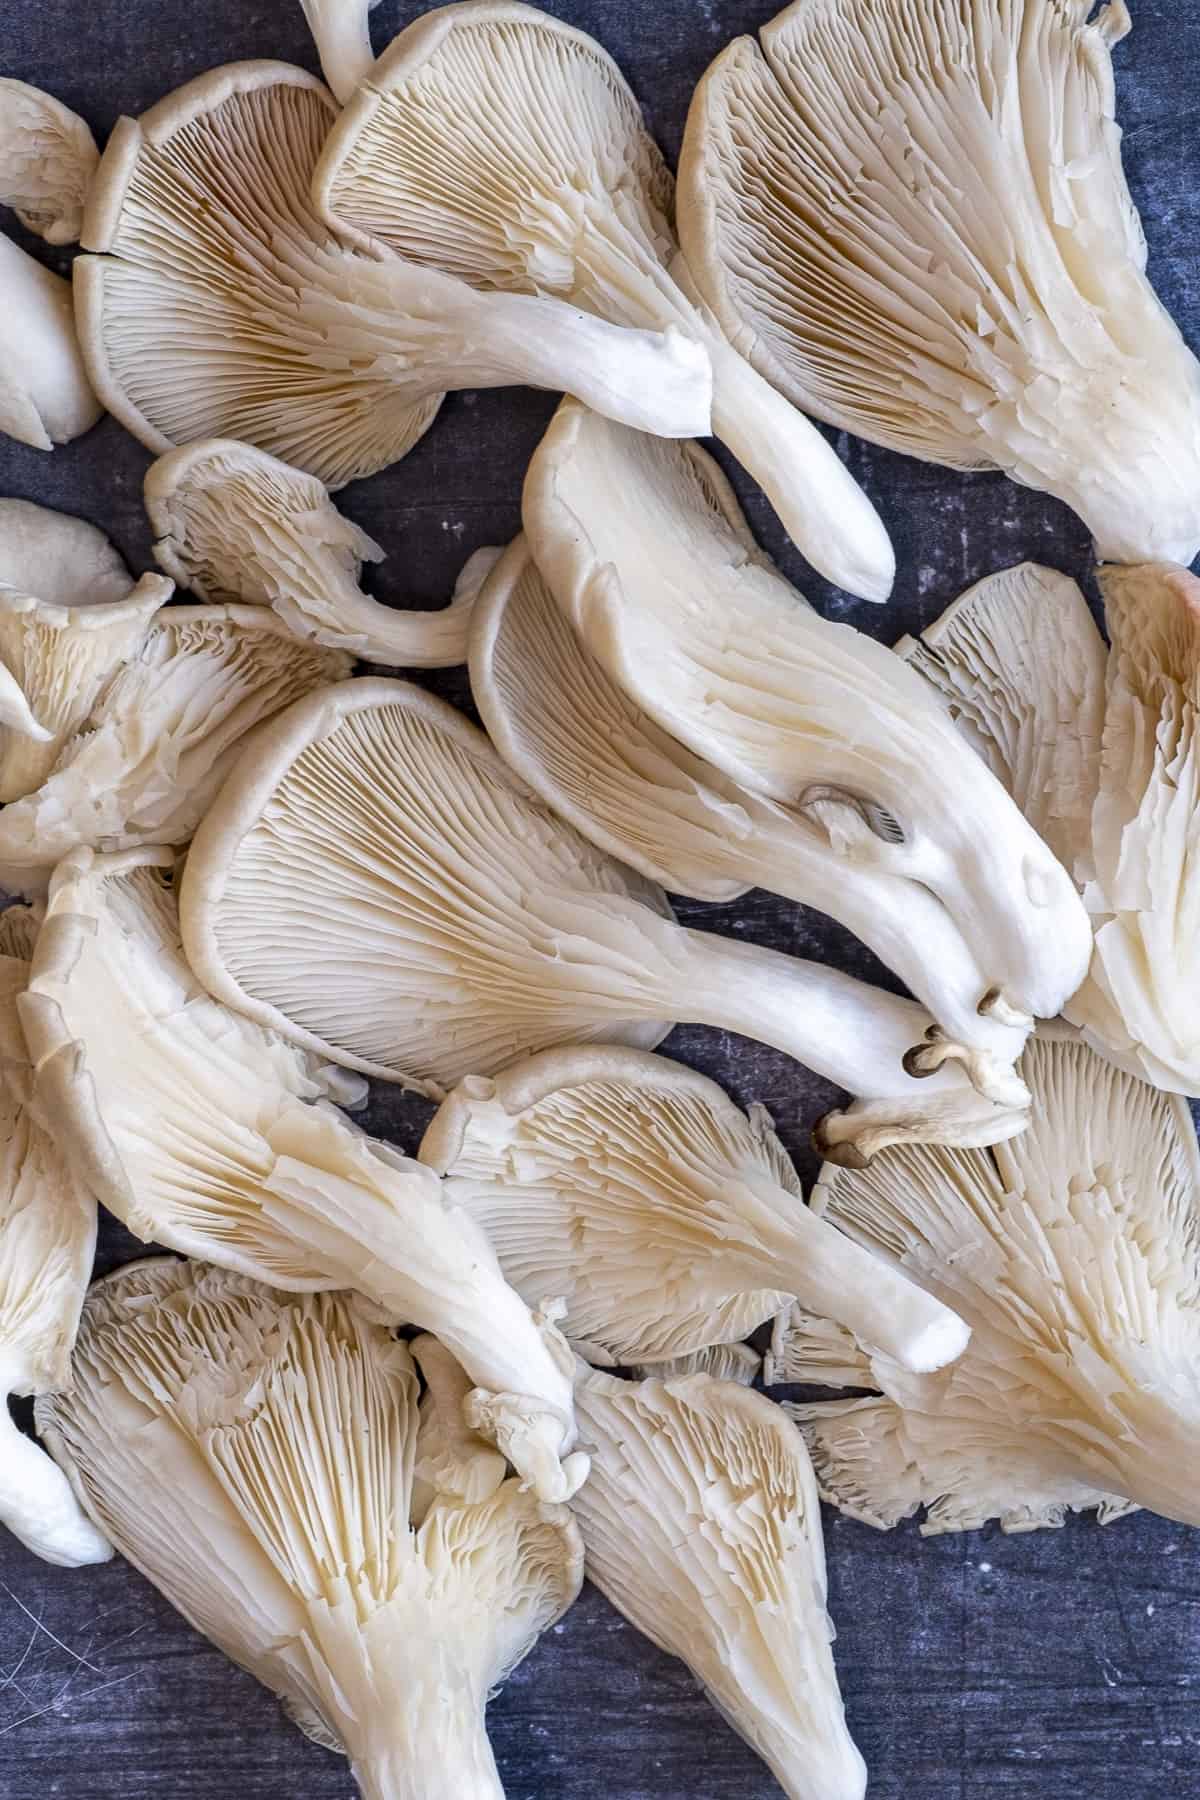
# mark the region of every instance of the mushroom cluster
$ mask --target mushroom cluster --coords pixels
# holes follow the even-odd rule
[[[39,1443],[4,1412],[0,1519],[37,1556],[74,1566],[122,1555],[348,1767],[366,1800],[503,1800],[485,1703],[590,1579],[655,1646],[682,1659],[792,1800],[863,1800],[867,1771],[847,1727],[831,1646],[820,1499],[877,1529],[1018,1530],[1145,1508],[1200,1527],[1200,1151],[1185,1096],[1200,1093],[1200,583],[1182,566],[1200,546],[1200,369],[1145,279],[1145,247],[1121,171],[1109,52],[1129,25],[1121,0],[803,0],[721,52],[695,92],[676,186],[622,72],[585,32],[515,0],[461,0],[418,17],[374,60],[366,0],[301,0],[328,81],[267,60],[212,68],[96,144],[80,118],[22,81],[0,79],[0,200],[49,245],[84,244],[67,280],[1,236],[0,431],[45,451],[111,414],[155,454],[142,494],[161,573],[136,578],[96,525],[18,498],[0,499],[0,1360],[4,1395],[31,1397]],[[1107,643],[1075,582],[1033,562],[996,571],[895,647],[812,607],[761,550],[727,476],[695,438],[713,432],[756,480],[808,563],[857,597],[886,600],[895,558],[874,506],[806,414],[953,469],[993,467],[1071,503],[1095,535]],[[563,396],[512,498],[521,534],[472,555],[440,610],[388,606],[367,591],[382,550],[329,493],[403,459],[452,391],[519,383]],[[844,1093],[811,1127],[823,1170],[809,1198],[767,1111],[655,1050],[680,1022],[769,1044]],[[757,886],[845,926],[907,992],[676,918],[667,894],[727,905]],[[353,1121],[376,1081],[437,1104],[419,1143],[388,1142]],[[89,1286],[100,1205],[162,1251]],[[466,664],[481,725],[407,676]]]

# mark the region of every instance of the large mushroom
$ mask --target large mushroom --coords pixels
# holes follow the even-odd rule
[[[139,120],[121,119],[111,136],[89,195],[82,242],[94,255],[78,259],[74,274],[80,338],[95,386],[120,421],[155,452],[201,439],[229,436],[253,444],[336,486],[397,461],[429,427],[446,389],[528,383],[571,392],[641,428],[678,433],[707,429],[712,376],[706,351],[682,332],[625,331],[528,295],[485,296],[449,276],[385,255],[362,255],[334,237],[318,218],[307,191],[318,154],[337,112],[324,86],[298,68],[260,60],[212,70],[162,100]]]
[[[327,220],[366,246],[387,245],[420,266],[463,278],[493,295],[540,295],[621,325],[685,333],[706,346],[714,373],[713,428],[763,487],[800,550],[822,574],[852,592],[883,601],[891,588],[895,561],[886,532],[871,504],[821,435],[736,353],[695,298],[672,231],[672,179],[643,122],[639,105],[612,59],[589,35],[514,0],[470,0],[429,12],[400,34],[367,75],[329,135],[314,181],[314,197]]]
[[[860,1098],[826,1124],[822,1143],[859,1155],[897,1135],[981,1142],[1022,1129],[1026,1091],[1003,1070],[987,1068],[986,1092],[975,1092],[959,1067],[911,1076],[903,1059],[932,1023],[921,1007],[816,963],[677,926],[656,889],[587,843],[546,808],[508,770],[479,731],[447,704],[404,682],[373,679],[341,684],[297,703],[248,745],[192,842],[183,882],[180,919],[191,967],[214,995],[258,1021],[355,1070],[415,1086],[436,1097],[468,1074],[494,1072],[521,1054],[591,1040],[654,1044],[671,1016],[732,1029],[774,1044]]]
[[[759,797],[798,810],[846,862],[921,882],[942,903],[987,978],[980,1002],[1004,1015],[1054,1016],[1085,974],[1091,945],[1086,915],[1068,876],[980,759],[967,755],[945,711],[894,654],[854,628],[821,618],[754,546],[721,471],[696,445],[667,443],[622,429],[567,401],[560,407],[529,467],[522,506],[525,529],[536,563],[584,642],[617,683],[660,727]]]
[[[1074,507],[1106,559],[1189,563],[1200,546],[1200,368],[1145,278],[1146,243],[1122,173],[1110,50],[1130,27],[1124,0],[984,0],[797,0],[759,32],[729,44],[700,83],[690,110],[680,171],[679,231],[698,285],[732,341],[780,391],[825,421],[896,450],[962,470],[995,468]]]

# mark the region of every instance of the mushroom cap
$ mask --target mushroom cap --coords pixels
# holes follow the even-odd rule
[[[78,240],[87,189],[100,157],[90,129],[79,116],[50,95],[13,78],[0,78],[0,204],[12,207],[25,227],[57,246]]]
[[[673,254],[672,178],[643,121],[640,105],[610,55],[589,35],[516,0],[466,0],[428,11],[397,35],[333,125],[314,176],[314,201],[329,222],[363,245],[386,244],[414,262],[430,263],[473,284],[522,292],[572,294],[576,275],[571,247],[576,209],[625,210],[641,236],[658,245],[664,262]],[[472,103],[476,88],[487,104]]]
[[[801,1185],[780,1143],[762,1119],[748,1120],[715,1083],[669,1060],[634,1050],[606,1046],[552,1050],[528,1059],[489,1081],[471,1077],[451,1093],[426,1131],[418,1156],[447,1180],[449,1196],[482,1225],[514,1287],[532,1304],[551,1294],[567,1303],[561,1327],[583,1354],[600,1363],[655,1361],[744,1337],[779,1309],[783,1295],[754,1287],[738,1264],[738,1245],[749,1255],[755,1246],[753,1224],[739,1212],[733,1188],[783,1188],[803,1204]]]
[[[315,687],[350,675],[353,662],[342,652],[296,641],[284,623],[264,608],[236,606],[173,606],[158,615],[107,682],[85,722],[61,745],[52,770],[36,789],[0,810],[0,883],[14,891],[41,893],[57,863],[81,845],[112,852],[144,845],[182,845],[190,838],[251,730]]]
[[[623,1006],[636,1010],[638,937],[665,923],[666,905],[659,891],[579,839],[516,780],[478,730],[445,703],[406,683],[371,678],[328,689],[297,704],[252,740],[195,836],[182,889],[181,917],[189,959],[210,992],[252,1017],[349,1067],[438,1096],[463,1075],[497,1068],[520,1053],[591,1037],[651,1045],[666,1032],[663,1023],[630,1022]]]
[[[483,583],[472,618],[469,653],[472,695],[491,739],[507,763],[562,817],[601,848],[672,891],[719,903],[734,900],[756,883],[757,872],[739,869],[739,844],[750,837],[766,808],[729,778],[666,733],[624,693],[582,641],[541,576],[523,537],[517,538]]]
[[[357,586],[363,563],[383,560],[384,550],[337,510],[320,480],[258,449],[231,439],[212,439],[168,452],[148,469],[144,489],[145,506],[157,539],[154,556],[175,580],[208,601],[236,600],[273,609],[296,637],[337,647],[375,662],[437,666],[463,661],[470,601],[438,612],[400,612],[369,599]]]
[[[875,1523],[891,1523],[926,1504],[936,1529],[969,1529],[1000,1513],[1020,1527],[1061,1521],[1065,1506],[1109,1504],[1116,1495],[1189,1523],[1200,1516],[1200,1150],[1186,1103],[1120,1071],[1065,1027],[1043,1027],[1028,1045],[1020,1066],[1034,1098],[1026,1134],[987,1151],[907,1146],[882,1153],[866,1170],[826,1169],[813,1200],[829,1220],[956,1310],[971,1325],[971,1341],[958,1363],[931,1376],[905,1374],[879,1355],[871,1358],[871,1380],[886,1402],[847,1419],[816,1404],[801,1411],[828,1497]],[[828,1379],[803,1369],[797,1358],[791,1379]]]
[[[36,261],[8,237],[0,233],[0,281],[6,302],[0,313],[0,431],[38,450],[48,451],[85,433],[100,417],[102,408],[88,380],[74,322],[71,284]]]
[[[123,1269],[93,1288],[86,1307],[74,1393],[44,1406],[40,1421],[55,1455],[123,1552],[196,1627],[280,1696],[303,1729],[362,1763],[399,1739],[433,1760],[458,1726],[478,1729],[487,1693],[575,1598],[583,1572],[579,1536],[566,1508],[544,1505],[510,1479],[477,1505],[440,1495],[417,1533],[408,1520],[418,1430],[417,1381],[409,1349],[347,1294],[285,1296],[219,1269],[158,1259]]]
[[[171,596],[174,584],[160,576],[146,574],[134,585],[121,558],[103,534],[86,522],[24,501],[0,500],[0,660],[21,700],[24,716],[11,707],[0,731],[0,801],[15,802],[38,787],[53,768],[65,746],[86,721],[106,683],[143,638],[155,613]]]
[[[138,120],[121,119],[109,140],[89,196],[82,241],[95,254],[76,261],[74,280],[79,335],[94,385],[121,422],[153,451],[216,436],[243,438],[338,486],[399,459],[427,429],[440,405],[441,394],[417,398],[395,379],[387,354],[369,354],[342,285],[346,254],[318,221],[308,196],[309,178],[337,108],[323,86],[304,71],[260,60],[209,71],[168,96]],[[346,307],[347,334],[332,331],[330,308]]]
[[[961,734],[1009,791],[1031,825],[1082,887],[1092,868],[1091,821],[1097,785],[1104,710],[1106,647],[1078,585],[1067,576],[1028,561],[983,578],[963,593],[920,637],[900,640],[895,651],[942,695]]]
[[[1103,568],[1099,572],[1110,641],[1098,790],[1091,820],[1095,880],[1084,892],[1097,936],[1090,975],[1065,1010],[1099,1049],[1157,1085],[1186,1094],[1200,1093],[1200,719],[1200,582],[1185,570],[1163,565]]]
[[[1094,10],[1082,0],[1016,0],[1006,7],[927,4],[916,30],[907,0],[797,0],[753,38],[737,38],[708,70],[693,99],[680,166],[679,223],[685,256],[702,292],[736,347],[798,406],[876,443],[959,469],[1000,467],[1021,483],[1058,495],[1084,517],[1106,558],[1191,560],[1200,542],[1200,369],[1145,279],[1145,241],[1121,171],[1109,46],[1129,29],[1124,0]]]
[[[583,1432],[595,1447],[591,1477],[573,1503],[584,1540],[588,1578],[660,1649],[684,1659],[726,1721],[765,1759],[791,1800],[862,1800],[867,1773],[845,1723],[830,1644],[833,1632],[826,1610],[826,1573],[817,1488],[802,1438],[775,1404],[741,1386],[703,1376],[627,1383],[591,1370],[577,1381],[576,1401]]]

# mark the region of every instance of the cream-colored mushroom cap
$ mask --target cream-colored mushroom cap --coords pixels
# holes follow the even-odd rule
[[[535,294],[617,324],[684,334],[712,363],[713,429],[757,478],[804,555],[831,580],[877,601],[886,598],[894,573],[894,556],[884,527],[870,502],[820,434],[734,353],[695,299],[673,235],[673,179],[644,125],[639,104],[610,56],[592,37],[534,8],[507,0],[470,0],[427,12],[398,36],[361,84],[330,134],[314,177],[313,194],[326,219],[367,246],[386,244],[414,263],[454,275],[494,294]]]
[[[78,115],[50,95],[23,82],[5,77],[0,78],[0,204],[14,208],[21,223],[53,245],[74,243],[79,237],[85,197],[100,156],[90,129]]]
[[[0,915],[0,1439],[0,1519],[32,1552],[53,1563],[70,1566],[106,1560],[111,1547],[83,1515],[66,1482],[50,1460],[17,1427],[6,1405],[6,1396],[41,1394],[70,1386],[71,1351],[92,1265],[97,1223],[96,1201],[70,1168],[52,1121],[39,1115],[31,1104],[33,1074],[18,1015],[17,997],[25,989],[40,916],[29,908],[9,905]]]
[[[419,1791],[504,1800],[482,1717],[487,1697],[576,1596],[583,1571],[578,1533],[566,1508],[545,1505],[511,1479],[476,1504],[438,1492],[418,1531],[408,1522],[418,1428],[417,1379],[409,1350],[348,1294],[284,1295],[204,1264],[155,1260],[121,1270],[95,1287],[85,1310],[74,1393],[42,1407],[41,1426],[92,1515],[104,1521],[121,1550],[198,1629],[280,1696],[297,1725],[326,1746],[345,1751],[366,1800]]]
[[[418,1155],[447,1179],[447,1193],[483,1227],[513,1285],[532,1303],[551,1292],[566,1301],[562,1328],[582,1354],[603,1365],[667,1359],[744,1337],[779,1309],[789,1291],[857,1327],[908,1367],[935,1368],[959,1355],[968,1335],[960,1320],[880,1263],[847,1248],[808,1211],[793,1167],[761,1106],[744,1115],[714,1082],[666,1059],[633,1050],[607,1047],[549,1051],[489,1080],[471,1077],[452,1092],[429,1128]]]
[[[190,839],[250,731],[314,688],[350,675],[353,660],[343,652],[296,641],[283,622],[263,608],[239,606],[173,606],[158,614],[106,683],[88,717],[64,743],[49,774],[35,790],[0,810],[0,884],[14,892],[41,894],[57,864],[79,846],[114,852],[146,845],[183,845]]]
[[[1200,368],[1145,278],[1146,242],[1121,169],[1110,47],[1130,29],[1125,0],[987,0],[796,0],[752,38],[737,38],[714,62],[692,99],[680,169],[679,221],[684,250],[699,286],[732,341],[786,396],[831,423],[891,448],[960,469],[1000,468],[1025,485],[1056,495],[1083,517],[1105,559],[1190,561],[1200,546]]]
[[[0,499],[0,657],[5,673],[0,696],[0,801],[14,801],[34,790],[50,772],[65,744],[88,718],[105,683],[143,637],[153,616],[172,594],[174,584],[160,576],[146,574],[135,585],[119,555],[102,532],[86,522],[22,500]]]
[[[144,493],[147,513],[157,537],[154,556],[175,581],[209,601],[233,600],[272,608],[296,637],[336,647],[375,663],[428,667],[445,666],[464,661],[471,599],[432,613],[396,611],[365,596],[358,584],[363,563],[383,560],[384,551],[334,507],[322,482],[253,447],[225,438],[188,445],[161,458],[147,471]]]
[[[0,314],[0,431],[35,449],[48,451],[85,433],[99,418],[103,409],[91,385],[75,327],[71,284],[36,261],[8,237],[0,233],[0,285],[5,299]]]
[[[863,1800],[867,1771],[846,1726],[831,1649],[833,1631],[826,1609],[827,1583],[817,1487],[802,1438],[776,1405],[741,1386],[699,1375],[677,1380],[630,1383],[590,1370],[577,1383],[578,1412],[594,1452],[592,1477],[573,1503],[585,1545],[587,1576],[660,1650],[683,1658],[722,1715],[766,1762],[790,1800]]]
[[[674,893],[725,903],[755,886],[820,910],[854,931],[929,1009],[946,1039],[1007,1064],[1019,1052],[1027,1026],[996,1017],[987,977],[949,912],[923,883],[854,861],[818,819],[753,794],[669,734],[617,685],[559,607],[522,539],[517,539],[485,579],[471,619],[470,660],[472,694],[493,743],[512,768],[562,817],[593,842]],[[754,543],[731,494],[729,524]]]
[[[868,1385],[881,1392],[862,1402],[813,1403],[798,1410],[826,1496],[858,1517],[885,1527],[925,1506],[929,1531],[972,1529],[997,1516],[1010,1530],[1060,1523],[1067,1508],[1135,1502],[1188,1524],[1200,1521],[1200,1157],[1187,1104],[1118,1070],[1063,1026],[1041,1028],[1021,1063],[1034,1099],[1031,1128],[1020,1138],[986,1152],[897,1148],[862,1171],[828,1170],[816,1193],[826,1218],[954,1308],[971,1325],[971,1343],[955,1365],[929,1377],[905,1374],[886,1358],[871,1355]],[[791,1379],[829,1380],[805,1364],[803,1327],[789,1360]]]

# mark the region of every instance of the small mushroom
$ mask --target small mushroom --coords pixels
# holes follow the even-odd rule
[[[73,243],[79,239],[86,195],[100,157],[91,130],[79,116],[50,95],[13,78],[0,78],[0,204],[12,207],[25,227],[55,246]]]
[[[155,557],[176,582],[210,602],[236,601],[272,608],[294,636],[339,648],[376,664],[437,668],[463,662],[474,592],[466,592],[445,609],[428,612],[397,611],[368,598],[357,584],[363,561],[381,561],[385,552],[337,510],[321,482],[250,446],[231,440],[211,440],[170,452],[150,467],[145,480],[145,506],[156,535]]]
[[[35,730],[0,712],[0,801],[15,801],[39,786],[53,767],[64,746],[87,720],[106,682],[144,636],[151,619],[173,593],[173,583],[158,575],[145,575],[134,584],[122,560],[104,534],[86,522],[21,500],[0,499],[0,661],[23,698]]]
[[[846,1246],[809,1211],[791,1163],[761,1106],[745,1116],[712,1081],[664,1058],[632,1050],[604,1047],[545,1052],[488,1081],[473,1076],[453,1090],[426,1132],[418,1157],[444,1177],[447,1195],[483,1227],[510,1282],[533,1304],[552,1293],[566,1304],[559,1326],[581,1354],[600,1364],[655,1362],[742,1339],[778,1311],[788,1293],[848,1324],[909,1368],[937,1368],[960,1353],[968,1335],[960,1320],[879,1261]]]
[[[71,284],[36,261],[9,238],[0,233],[0,289],[4,303],[0,310],[0,432],[36,449],[49,451],[84,434],[99,420],[103,409],[90,384],[73,317]]]
[[[713,370],[713,428],[759,482],[804,556],[829,579],[872,600],[886,599],[894,574],[894,553],[875,509],[822,436],[734,351],[694,295],[673,234],[673,180],[644,124],[639,104],[610,56],[585,33],[513,0],[472,0],[426,12],[395,39],[333,125],[314,177],[313,195],[327,221],[368,248],[390,247],[415,264],[462,278],[496,298],[535,294],[562,315],[576,308],[614,324],[679,334],[705,347]]]
[[[429,427],[446,389],[530,383],[571,392],[646,429],[685,433],[708,429],[712,375],[705,349],[679,332],[626,331],[527,295],[484,296],[459,280],[387,255],[362,255],[332,235],[317,217],[307,189],[322,144],[337,113],[329,94],[314,78],[285,64],[255,61],[210,71],[162,100],[139,120],[121,119],[110,138],[90,193],[82,241],[95,254],[77,260],[74,273],[80,339],[96,389],[130,431],[155,452],[215,437],[236,438],[272,453],[334,487],[398,461]]]

